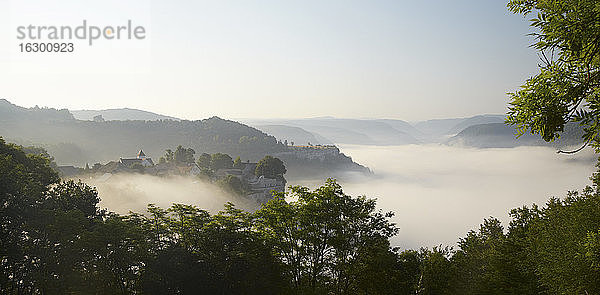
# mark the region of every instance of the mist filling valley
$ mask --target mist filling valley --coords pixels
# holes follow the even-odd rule
[[[214,214],[223,209],[225,203],[230,202],[234,204],[239,208],[249,211],[255,211],[259,205],[255,202],[226,192],[216,185],[197,178],[181,176],[162,177],[140,174],[115,174],[81,180],[97,189],[100,199],[100,207],[122,214],[126,214],[130,212],[146,213],[147,204],[154,204],[165,209],[175,203],[193,205],[206,210]]]
[[[400,233],[391,240],[392,244],[403,249],[415,249],[440,245],[455,246],[460,237],[464,237],[469,230],[476,230],[485,218],[492,216],[500,219],[507,226],[509,209],[534,204],[543,205],[552,197],[564,197],[569,190],[580,190],[591,183],[587,180],[594,170],[595,158],[592,150],[585,150],[575,155],[557,154],[555,149],[548,147],[526,147],[481,149],[459,147],[436,144],[392,146],[341,145],[340,150],[357,162],[365,165],[375,172],[371,177],[353,173],[338,179],[346,194],[354,196],[364,195],[370,198],[376,198],[379,209],[396,212],[393,220],[400,229]],[[139,174],[115,174],[108,178],[96,177],[84,181],[98,189],[102,207],[123,214],[130,212],[144,212],[150,202],[164,208],[174,203],[190,204],[214,212],[221,210],[226,202],[233,202],[237,207],[250,211],[256,210],[260,206],[252,201],[227,193],[214,184],[190,177],[161,177]],[[290,178],[287,185],[304,185],[312,189],[323,184],[324,179],[310,179]]]
[[[564,198],[569,190],[580,190],[591,183],[588,179],[594,170],[595,158],[592,150],[585,150],[574,155],[557,154],[555,149],[548,147],[525,147],[480,149],[431,144],[425,145],[383,146],[341,145],[340,150],[374,171],[374,177],[348,177],[339,179],[345,193],[354,196],[363,195],[377,199],[377,204],[382,210],[395,212],[393,220],[400,229],[399,234],[391,240],[392,244],[404,249],[415,249],[442,245],[455,246],[460,237],[464,237],[469,230],[477,230],[484,219],[492,216],[501,220],[506,229],[509,219],[508,215],[511,209],[534,203],[542,206],[552,197]],[[297,183],[313,188],[318,184],[313,181],[298,180]]]

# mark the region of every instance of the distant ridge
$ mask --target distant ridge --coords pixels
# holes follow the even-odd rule
[[[278,139],[282,141],[294,142],[297,145],[307,145],[308,143],[315,144],[320,144],[325,145],[334,143],[332,141],[318,134],[313,132],[309,132],[299,127],[290,126],[284,125],[256,125],[254,127],[266,133],[274,136]]]
[[[0,99],[0,122],[5,122],[17,119],[24,120],[37,120],[42,117],[44,121],[52,121],[56,122],[61,121],[74,121],[75,119],[73,115],[66,109],[57,109],[45,107],[41,108],[37,106],[30,108],[26,108],[13,104],[5,99]]]
[[[285,163],[289,173],[285,177],[341,177],[348,172],[370,173],[369,169],[356,163],[336,149],[332,152],[317,153],[318,157],[312,157],[312,153],[297,152],[274,137],[254,128],[235,121],[227,120],[215,116],[201,120],[173,120],[168,117],[131,109],[118,109],[116,113],[127,116],[113,117],[108,115],[102,120],[77,120],[69,110],[43,107],[23,108],[0,98],[0,136],[7,141],[29,146],[33,145],[43,147],[54,157],[56,164],[82,166],[94,163],[105,163],[117,160],[122,156],[131,155],[143,148],[145,154],[158,160],[166,151],[180,145],[194,149],[197,155],[204,153],[225,153],[235,158],[239,156],[242,160],[255,162],[267,155],[277,156]],[[154,116],[132,116],[141,113]],[[113,120],[117,118],[126,120]]]
[[[24,142],[38,142],[56,146],[50,150],[59,150],[73,160],[77,154],[87,154],[102,159],[116,153],[138,148],[134,145],[125,150],[116,150],[111,146],[96,150],[101,145],[90,142],[105,136],[105,140],[116,142],[117,146],[125,147],[137,142],[155,148],[147,150],[156,153],[161,153],[167,146],[156,146],[156,142],[149,138],[164,138],[166,142],[177,142],[205,151],[224,151],[251,159],[255,159],[265,153],[279,152],[286,148],[276,140],[298,145],[321,144],[396,145],[434,143],[483,148],[549,145],[555,147],[567,147],[581,142],[582,129],[575,125],[568,125],[560,140],[547,144],[536,135],[526,134],[516,139],[516,129],[505,124],[505,115],[487,114],[461,118],[436,119],[411,123],[395,119],[349,119],[329,117],[320,117],[301,119],[244,119],[245,123],[255,128],[216,117],[199,121],[189,121],[141,110],[126,108],[99,110],[78,110],[72,111],[41,107],[26,108],[15,105],[4,99],[0,99],[0,135]],[[92,124],[93,116],[103,115],[104,124]],[[53,134],[63,134],[64,139],[58,142],[52,137],[46,137]],[[85,162],[93,159],[80,157],[76,162]],[[95,136],[88,138],[91,131]],[[55,153],[60,160],[61,153]],[[114,137],[124,140],[115,141]]]
[[[316,137],[317,142],[328,141],[338,144],[388,145],[416,144],[420,142],[411,134],[418,134],[419,132],[406,122],[399,120],[361,119],[349,119],[329,117],[316,117],[318,118],[295,119],[248,119],[243,122],[252,126],[268,126],[270,132],[276,133],[276,137],[286,139],[299,138],[299,130],[312,134]],[[295,141],[305,143],[309,140],[305,137],[301,140]]]
[[[505,119],[505,115],[487,114],[470,117],[460,118],[433,119],[424,121],[416,122],[412,125],[418,130],[421,131],[424,136],[423,140],[426,142],[442,142],[471,126],[483,124],[496,123],[503,123]]]
[[[147,111],[137,109],[125,108],[120,108],[116,109],[94,110],[70,110],[70,111],[76,119],[81,120],[91,121],[94,117],[98,115],[102,115],[103,119],[109,121],[141,120],[146,121],[168,120],[181,121],[181,119],[169,116],[159,114]]]
[[[542,140],[539,135],[534,135],[530,133],[526,133],[518,138],[516,137],[517,131],[514,127],[501,123],[488,123],[469,126],[456,135],[448,139],[445,143],[449,145],[474,147],[479,148],[508,148],[520,146],[551,146],[557,148],[565,148],[575,146],[582,142],[583,129],[578,124],[572,123],[566,124],[564,132],[562,132],[560,138],[554,141],[549,143]]]

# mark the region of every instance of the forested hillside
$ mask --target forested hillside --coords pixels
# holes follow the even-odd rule
[[[179,145],[190,147],[199,153],[205,152],[210,153],[221,152],[255,161],[270,153],[281,151],[285,149],[275,138],[255,129],[239,123],[214,117],[196,121],[176,121],[170,120],[148,121],[114,121],[98,122],[77,120],[66,110],[59,110],[47,108],[35,108],[27,109],[12,104],[5,100],[0,100],[0,134],[6,138],[22,144],[31,145],[43,145],[55,158],[57,163],[83,165],[87,162],[104,162],[132,156],[141,148],[150,156],[157,158],[162,155],[167,148]]]
[[[94,117],[101,115],[103,119],[108,121],[115,120],[119,120],[123,121],[130,120],[173,120],[178,121],[181,119],[173,117],[162,115],[146,111],[134,109],[126,108],[122,108],[120,109],[92,110],[69,110],[73,115],[76,119],[83,120],[93,120]]]
[[[142,148],[148,156],[157,159],[165,153],[166,149],[180,145],[193,149],[198,155],[204,153],[225,153],[235,158],[239,156],[242,160],[255,162],[267,155],[278,155],[286,164],[290,171],[290,175],[297,177],[318,177],[339,176],[350,171],[357,171],[361,173],[370,173],[368,169],[352,161],[352,159],[341,153],[332,154],[325,159],[316,159],[298,156],[285,145],[274,137],[256,129],[240,123],[215,117],[194,121],[183,120],[179,121],[169,120],[146,121],[138,120],[96,122],[77,120],[66,110],[58,110],[50,108],[25,108],[17,106],[5,100],[0,100],[0,135],[16,143],[27,146],[42,146],[51,154],[59,165],[74,165],[82,167],[89,163],[116,161],[121,157],[132,157]]]

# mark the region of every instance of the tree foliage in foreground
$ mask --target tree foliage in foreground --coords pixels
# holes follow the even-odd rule
[[[388,284],[380,279],[369,277],[369,268],[376,268],[375,262],[380,258],[394,256],[390,249],[388,239],[396,234],[398,229],[388,221],[393,213],[383,213],[376,211],[374,200],[369,200],[364,197],[353,198],[343,193],[341,186],[331,179],[325,185],[313,191],[297,186],[291,188],[291,197],[297,201],[287,202],[284,194],[279,193],[257,213],[259,227],[273,242],[274,249],[280,258],[283,265],[284,273],[294,291],[305,294],[354,294],[374,292]],[[374,282],[380,282],[384,285],[373,286]]]
[[[600,149],[600,6],[596,0],[513,0],[508,2],[508,7],[511,12],[527,16],[532,15],[531,24],[537,31],[531,34],[537,39],[533,46],[538,50],[543,63],[540,67],[540,73],[527,80],[520,90],[512,93],[507,122],[518,127],[520,134],[530,131],[541,136],[545,141],[551,141],[557,138],[567,122],[576,122],[584,127],[583,141],[592,144],[596,149]]]

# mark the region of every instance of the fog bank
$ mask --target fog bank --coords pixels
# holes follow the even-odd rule
[[[215,213],[223,209],[223,205],[229,201],[233,203],[239,208],[250,210],[255,210],[257,206],[254,202],[230,195],[224,192],[218,187],[210,183],[192,177],[161,177],[138,174],[115,174],[107,178],[103,176],[82,180],[90,185],[96,187],[101,198],[100,207],[122,214],[132,211],[145,214],[148,203],[153,203],[160,207],[167,208],[176,203],[195,205],[202,209],[208,210]]]
[[[366,165],[374,171],[376,176],[372,179],[340,180],[345,192],[354,196],[361,195],[377,198],[379,207],[396,213],[394,220],[400,228],[400,234],[392,240],[393,244],[405,248],[415,248],[442,244],[453,245],[470,230],[478,228],[484,218],[491,216],[499,218],[507,226],[509,209],[534,203],[543,204],[552,196],[564,197],[568,190],[579,190],[590,184],[589,177],[594,170],[595,157],[592,151],[586,150],[574,155],[558,155],[554,149],[546,147],[528,147],[489,149],[475,149],[452,147],[439,145],[373,146],[341,145],[341,150],[359,163]]]
[[[429,247],[442,244],[452,246],[471,229],[477,229],[483,219],[492,216],[499,218],[506,226],[510,209],[534,203],[542,205],[551,197],[564,197],[568,190],[579,190],[590,184],[589,177],[594,170],[596,156],[589,149],[574,155],[559,155],[550,147],[528,147],[489,149],[476,149],[434,145],[376,146],[343,145],[339,149],[359,163],[366,165],[374,171],[374,177],[349,176],[339,180],[345,192],[353,196],[362,195],[378,199],[378,206],[386,211],[393,211],[397,214],[393,219],[400,229],[399,235],[392,240],[393,245],[405,248]],[[83,180],[98,189],[102,207],[123,214],[133,211],[144,212],[148,203],[154,203],[164,208],[176,203],[192,204],[215,213],[223,208],[224,203],[230,201],[240,208],[252,211],[259,206],[254,202],[227,194],[213,184],[187,177],[160,177],[136,174],[116,174],[107,179],[100,177]],[[289,185],[300,184],[315,187],[324,181],[299,181],[290,179]]]

